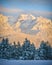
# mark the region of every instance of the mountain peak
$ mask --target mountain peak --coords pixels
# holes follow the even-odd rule
[[[24,40],[24,38],[28,38],[31,42],[35,42],[35,45],[38,46],[39,46],[38,42],[39,44],[42,40],[46,41],[49,41],[51,45],[52,41],[52,35],[51,37],[52,33],[52,24],[51,20],[48,19],[41,16],[39,17],[34,17],[33,15],[29,14],[21,14],[17,20],[16,25],[15,23],[13,27],[9,25],[11,24],[8,23],[8,17],[1,14],[0,15],[0,38],[1,36],[5,38],[7,38],[5,37],[9,38],[10,43],[11,42],[15,42],[13,41],[18,42],[19,40],[22,44]],[[27,32],[33,32],[34,34],[33,35],[29,33],[25,33]],[[34,31],[38,31],[36,35],[34,32]],[[25,32],[22,32],[23,29]],[[22,21],[24,22],[19,22]],[[30,20],[29,21],[29,19],[30,19]],[[35,19],[35,20],[34,21],[34,19]],[[35,24],[35,22],[36,22],[36,23]],[[22,28],[21,29],[21,27],[22,27]]]
[[[31,14],[22,14],[19,16],[19,20],[33,20],[37,18]]]
[[[52,23],[51,20],[47,19],[48,18],[44,18],[41,16],[39,17],[37,17],[36,23],[37,21],[36,25],[33,26],[32,30],[38,30],[36,29],[43,30],[44,28],[44,30],[48,28],[49,28],[49,25],[50,27]]]
[[[37,17],[37,22],[44,24],[50,23],[52,21],[48,19],[41,16],[39,17]]]

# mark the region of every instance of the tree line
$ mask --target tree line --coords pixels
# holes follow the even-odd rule
[[[0,59],[10,59],[23,60],[52,60],[52,48],[49,44],[49,42],[44,42],[43,40],[40,44],[40,47],[38,48],[35,47],[34,43],[31,44],[30,39],[29,41],[26,37],[25,40],[21,46],[21,43],[19,42],[16,44],[14,41],[13,45],[9,43],[8,39],[6,38],[7,39],[3,39],[1,43],[0,41]]]

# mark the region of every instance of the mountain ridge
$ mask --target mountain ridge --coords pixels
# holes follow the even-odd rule
[[[25,22],[27,19],[29,15],[26,15],[24,14],[21,19],[17,19],[17,22],[13,26],[10,26],[10,24],[8,23],[8,19],[7,16],[5,16],[0,14],[0,35],[1,37],[3,36],[4,38],[9,38],[9,42],[11,43],[11,42],[14,42],[15,41],[15,42],[18,42],[19,41],[21,42],[21,45],[23,42],[25,38],[28,38],[31,41],[31,43],[34,42],[35,46],[38,47],[40,45],[40,43],[43,39],[44,41],[49,41],[50,44],[52,45],[51,43],[52,43],[52,36],[51,35],[52,35],[52,23],[51,20],[44,18],[40,16],[40,17],[35,17],[32,15],[29,16],[33,18],[28,20],[34,20],[34,21],[31,22],[35,22],[35,19],[36,19],[36,24],[32,26],[31,31],[33,31],[33,30],[36,31],[36,30],[39,30],[39,32],[36,34],[31,35],[31,34],[27,34],[22,32],[22,29],[20,28],[21,24],[24,24],[20,22],[24,22],[25,24],[26,22]],[[24,17],[27,17],[24,19]],[[5,25],[3,26],[3,24]],[[30,24],[31,25],[32,23]],[[23,17],[23,16],[25,16]],[[24,20],[25,20],[25,21]],[[4,24],[5,23],[5,24]],[[27,23],[28,24],[28,23]],[[5,34],[4,34],[5,33]]]

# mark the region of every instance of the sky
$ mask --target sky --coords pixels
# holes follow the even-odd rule
[[[51,6],[52,6],[52,0],[0,0],[0,10],[5,9],[5,10],[8,9],[8,10],[13,10],[13,12],[21,12],[21,11],[34,11],[35,10],[35,11],[48,11],[48,12],[52,12],[52,7]],[[8,12],[9,13],[10,11]],[[12,11],[11,11],[12,12]]]
[[[52,4],[52,0],[0,0],[0,13],[2,13],[6,15],[16,15],[20,13],[28,12],[29,13],[30,12],[36,15],[37,15],[37,12],[39,16],[39,14],[45,16],[46,16],[50,18],[52,18],[51,16],[52,12],[52,6],[51,8]]]
[[[52,0],[0,0],[0,4],[2,8],[3,7],[11,9],[16,9],[29,10],[39,10],[50,11],[51,12],[52,11],[51,7],[52,3]]]

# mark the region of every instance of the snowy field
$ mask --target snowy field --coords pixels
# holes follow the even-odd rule
[[[0,59],[0,65],[52,65],[52,60],[46,60],[48,61],[44,60],[8,60]]]

